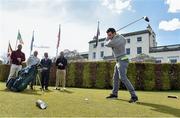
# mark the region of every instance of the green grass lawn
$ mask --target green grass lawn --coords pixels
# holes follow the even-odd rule
[[[156,92],[150,92],[138,91],[137,93],[139,97],[139,102],[134,104],[127,103],[130,97],[128,91],[119,91],[119,100],[108,100],[104,98],[112,91],[110,90],[87,89],[73,88],[69,88],[64,92],[54,90],[50,87],[50,91],[45,92],[41,92],[37,86],[35,91],[28,90],[28,89],[23,92],[17,93],[6,90],[5,83],[0,83],[0,117],[10,117],[14,116],[19,117],[30,117],[34,116],[39,117],[39,116],[44,117],[68,116],[95,117],[107,117],[111,116],[118,117],[124,117],[133,116],[140,117],[140,116],[144,117],[151,116],[155,117],[159,116],[163,117],[167,116],[180,117],[180,99],[173,99],[167,98],[167,95],[176,95],[180,97],[180,91]],[[42,99],[48,104],[48,108],[44,110],[39,109],[35,104],[37,99]],[[88,97],[88,101],[84,100]]]

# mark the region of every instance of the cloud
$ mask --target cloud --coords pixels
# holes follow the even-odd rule
[[[173,13],[179,13],[180,11],[180,0],[166,0],[166,2],[165,3],[169,5],[169,7],[168,12]]]
[[[34,45],[40,45],[49,46],[49,49],[36,49],[39,51],[39,55],[43,55],[45,51],[50,53],[50,56],[54,56],[56,52],[56,48],[58,27],[60,23],[62,27],[62,33],[60,45],[60,50],[68,49],[73,50],[75,49],[79,51],[88,51],[88,43],[93,37],[96,33],[97,25],[97,21],[100,20],[100,27],[101,33],[100,37],[104,37],[106,34],[105,32],[107,28],[111,26],[116,27],[119,22],[119,15],[113,13],[105,7],[101,5],[101,2],[94,0],[34,0],[0,0],[0,42],[4,42],[0,44],[0,55],[7,51],[8,41],[10,40],[12,46],[14,49],[16,40],[17,34],[18,29],[20,29],[23,40],[25,43],[23,47],[23,51],[28,55],[29,55],[31,39],[32,37],[32,31],[35,30],[35,40]]]
[[[161,29],[167,31],[173,31],[179,29],[180,29],[180,20],[177,18],[175,18],[169,21],[161,21],[159,24],[159,29]]]
[[[131,1],[133,0],[101,0],[103,6],[107,7],[109,9],[113,12],[120,14],[121,13],[125,10],[132,10]]]
[[[0,15],[0,56],[2,53],[6,53],[9,39],[14,49],[16,40],[17,34],[18,29],[20,29],[21,33],[24,43],[23,50],[28,57],[29,54],[32,35],[32,31],[35,30],[35,40],[34,45],[42,45],[49,46],[49,49],[38,49],[40,57],[45,52],[49,52],[50,56],[54,56],[56,52],[56,48],[58,27],[60,23],[62,27],[62,32],[60,46],[59,50],[70,49],[70,50],[87,51],[88,49],[88,43],[93,37],[96,33],[97,23],[97,17],[96,10],[100,4],[97,4],[96,1],[92,2],[84,1],[78,0],[80,1],[73,2],[73,0],[53,0],[53,2],[50,0],[9,0],[0,0]],[[106,24],[102,26],[100,23],[101,32],[103,28]],[[102,19],[106,19],[107,15],[103,16],[102,15]],[[109,13],[108,16],[109,18]]]
[[[66,14],[66,8],[64,7],[66,3],[64,0],[53,0],[53,2],[50,0],[2,0],[0,3],[1,3],[1,7],[0,8],[1,12],[7,12],[26,13],[25,15],[31,14],[29,15],[34,16],[45,17],[49,16],[51,17],[54,16],[64,16],[62,15]]]

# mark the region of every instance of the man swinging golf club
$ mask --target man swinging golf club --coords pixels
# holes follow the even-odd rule
[[[138,99],[137,94],[136,96],[135,90],[131,83],[128,79],[126,75],[128,65],[129,61],[127,57],[126,56],[125,51],[125,47],[126,41],[124,37],[122,35],[116,34],[116,30],[114,28],[110,28],[106,31],[107,35],[107,38],[105,44],[105,46],[112,48],[113,53],[115,58],[116,58],[116,64],[114,69],[113,84],[113,89],[111,94],[107,97],[105,98],[110,99],[117,99],[118,97],[119,84],[119,80],[120,78],[122,82],[126,87],[129,91],[131,95],[131,100],[130,98],[129,103],[133,103],[137,101]]]

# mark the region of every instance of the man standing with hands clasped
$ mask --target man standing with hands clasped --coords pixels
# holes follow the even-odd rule
[[[113,85],[113,89],[111,94],[107,97],[105,98],[110,99],[117,99],[118,95],[119,85],[119,80],[120,78],[122,82],[126,87],[129,91],[131,95],[131,100],[130,98],[129,103],[133,103],[137,101],[138,99],[137,94],[136,96],[135,90],[131,83],[128,79],[126,75],[127,71],[127,69],[129,61],[127,57],[126,58],[125,47],[126,41],[124,37],[122,35],[116,34],[116,30],[114,28],[110,28],[106,31],[107,35],[107,38],[105,44],[105,46],[112,48],[113,53],[116,60],[116,64],[114,70]]]
[[[62,85],[62,90],[65,90],[66,78],[66,74],[67,60],[64,56],[64,53],[62,52],[60,52],[60,56],[57,58],[56,63],[57,70],[56,73],[56,85],[55,89],[57,90],[61,89],[59,87],[59,83],[61,87]]]
[[[41,60],[40,64],[42,68],[41,77],[42,78],[41,81],[42,88],[40,89],[45,90],[43,89],[48,90],[49,81],[50,71],[52,63],[51,59],[48,58],[48,53],[44,53],[44,59]]]

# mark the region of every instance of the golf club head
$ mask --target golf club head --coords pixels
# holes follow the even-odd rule
[[[143,17],[145,21],[149,22],[150,21],[148,17],[146,16]]]

